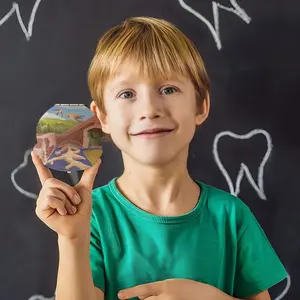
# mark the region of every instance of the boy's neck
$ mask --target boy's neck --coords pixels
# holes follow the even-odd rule
[[[131,163],[126,165],[127,162],[124,162],[124,173],[118,178],[117,183],[119,189],[127,199],[140,208],[150,213],[158,215],[171,216],[184,214],[192,210],[196,205],[198,201],[200,192],[200,187],[193,180],[188,173],[186,160],[180,160],[161,167],[153,167]]]

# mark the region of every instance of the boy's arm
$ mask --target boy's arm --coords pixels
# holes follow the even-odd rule
[[[95,286],[96,294],[96,300],[104,300],[104,292],[100,289],[96,287]]]
[[[93,281],[90,263],[90,252],[89,254],[90,240],[88,235],[84,240],[69,240],[63,237],[58,237],[59,255],[59,263],[56,293],[56,300],[64,300],[68,299],[77,300],[103,300],[104,296],[102,291],[95,288]]]
[[[265,291],[287,278],[288,274],[274,249],[270,243],[264,231],[248,206],[242,202],[239,198],[236,198],[236,209],[237,231],[238,235],[237,240],[236,270],[235,274],[234,291],[234,295],[239,298],[246,299],[253,299],[257,300],[262,299],[270,299],[267,292],[260,292]]]
[[[245,300],[271,300],[270,294],[269,294],[268,290],[266,290],[258,294],[245,298]],[[104,294],[102,290],[98,288],[95,287],[96,291],[96,300],[104,300]],[[242,300],[240,299],[234,298],[237,300]]]
[[[245,298],[247,300],[271,300],[270,294],[269,294],[268,290],[266,290],[258,294]]]

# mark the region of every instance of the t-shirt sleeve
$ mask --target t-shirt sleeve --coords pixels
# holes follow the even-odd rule
[[[271,245],[262,228],[248,206],[238,199],[237,204],[237,221],[238,225],[237,240],[237,257],[234,288],[234,296],[240,298],[244,298],[261,292],[270,288],[286,278],[288,274],[275,251]]]
[[[104,265],[103,254],[101,244],[100,236],[98,228],[97,218],[95,218],[94,213],[92,213],[90,225],[91,232],[90,239],[90,262],[92,273],[94,284],[95,286],[99,288],[104,292],[105,290],[105,284]]]

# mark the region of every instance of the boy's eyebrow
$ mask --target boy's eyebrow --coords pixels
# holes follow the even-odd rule
[[[124,79],[122,80],[118,80],[120,81],[116,80],[113,85],[115,86],[116,85],[123,85],[132,84],[132,82],[128,80]]]
[[[135,82],[125,79],[119,81],[117,80],[114,81],[116,82],[112,82],[111,86],[111,90],[114,90],[118,88],[123,85],[129,85],[134,83]],[[174,78],[172,78],[165,80],[161,81],[165,83],[170,82],[177,82],[184,85],[186,82],[185,80],[178,77]]]
[[[127,80],[123,80],[119,81],[115,80],[115,81],[111,83],[111,85],[110,90],[113,91],[117,89],[121,86],[124,85],[128,85],[133,83],[131,82],[130,82]]]
[[[169,80],[166,81],[169,81],[174,82],[172,81],[177,82],[178,82],[184,85],[185,83],[186,85],[186,80],[182,78],[178,77],[174,78],[170,78]]]

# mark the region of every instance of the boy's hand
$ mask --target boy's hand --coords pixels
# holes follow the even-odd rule
[[[160,281],[152,283],[144,284],[140,285],[120,291],[118,295],[119,299],[128,299],[136,297],[147,300],[214,300],[230,300],[235,299],[216,288],[210,285],[195,281],[186,279],[167,279],[169,280]]]
[[[54,178],[51,172],[33,152],[31,152],[33,162],[35,166],[42,185],[42,188],[36,203],[36,214],[45,224],[59,235],[71,239],[89,235],[90,230],[90,219],[92,208],[92,204],[91,193],[93,185],[101,160],[100,160],[92,167],[86,170],[85,170],[79,183],[73,187],[59,180]]]

